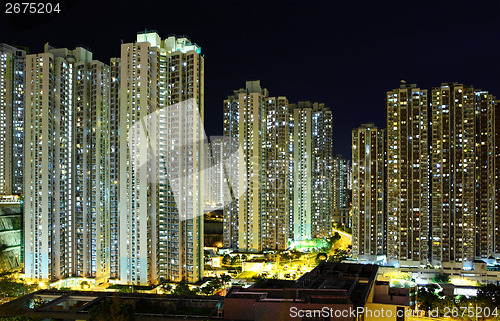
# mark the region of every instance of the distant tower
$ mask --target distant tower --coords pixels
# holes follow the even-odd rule
[[[211,137],[210,140],[209,149],[207,153],[207,163],[206,192],[205,205],[208,210],[216,209],[220,209],[230,198],[227,188],[226,188],[224,163],[225,159],[223,158],[225,149],[228,143],[223,137]]]
[[[0,43],[0,195],[9,195],[14,194],[21,195],[24,193],[23,188],[24,135],[25,81],[25,69],[24,71],[26,53],[25,51],[8,45]]]
[[[349,191],[350,187],[351,165],[350,161],[344,158],[340,155],[338,155],[333,158],[333,171],[334,187],[333,191],[334,207],[334,222],[338,223],[346,227],[351,227],[350,210],[350,206]]]
[[[293,240],[305,240],[313,238],[331,237],[332,230],[334,205],[334,191],[333,164],[332,113],[323,103],[313,103],[306,101],[291,106],[293,113],[293,172],[294,176],[293,225]]]

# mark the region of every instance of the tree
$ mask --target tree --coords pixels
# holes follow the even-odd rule
[[[349,257],[350,253],[349,248],[348,250],[336,249],[335,249],[333,253],[328,259],[329,262],[339,263]]]
[[[440,315],[444,315],[445,313],[449,313],[450,309],[452,309],[456,306],[454,298],[449,296],[444,296],[435,301],[434,305],[438,310]]]
[[[231,263],[231,265],[235,265],[239,263],[240,263],[240,259],[239,256],[236,255],[236,256],[231,257],[230,261]]]
[[[17,316],[7,317],[0,318],[0,321],[41,321],[41,319],[33,317],[22,316],[20,315],[15,315]]]
[[[222,264],[226,265],[230,263],[231,259],[231,256],[229,254],[225,254],[222,260]]]
[[[22,296],[35,291],[39,288],[36,284],[29,285],[21,281],[16,280],[12,275],[12,273],[5,273],[0,276],[0,294],[4,297],[17,297]]]
[[[210,260],[210,251],[206,250],[204,250],[204,259],[205,265],[206,263],[207,265]]]
[[[81,289],[89,288],[90,286],[89,282],[87,281],[83,281],[80,283]]]
[[[435,274],[432,280],[433,282],[438,283],[450,283],[451,281],[450,275],[441,273],[436,273],[438,274]]]
[[[131,321],[135,320],[134,310],[133,310],[132,306],[120,302],[118,297],[114,297],[113,299],[109,298],[104,299],[97,303],[97,304],[90,308],[89,313],[91,321]]]
[[[319,264],[320,262],[324,262],[325,261],[329,258],[328,257],[326,253],[318,253],[316,256],[316,263]]]
[[[211,295],[214,291],[214,289],[209,285],[205,285],[204,287],[200,288],[200,292],[205,295]]]
[[[417,298],[418,298],[418,302],[420,306],[419,309],[422,310],[427,311],[433,309],[435,301],[439,299],[435,293],[436,289],[430,286],[435,286],[437,289],[437,285],[433,284],[431,284],[426,287],[424,286],[419,288]]]
[[[195,294],[195,291],[192,291],[189,287],[187,283],[183,280],[178,284],[177,285],[173,291],[172,294],[181,295],[191,295]]]
[[[340,234],[338,232],[334,232],[336,233],[331,237],[330,242],[329,242],[331,246],[334,246],[332,245],[341,239],[341,238]]]
[[[220,278],[223,284],[223,286],[227,285],[225,284],[231,282],[231,276],[227,274],[223,274]]]
[[[295,249],[292,252],[291,250],[291,254],[293,258],[294,259],[298,260],[302,257],[303,253]]]
[[[137,289],[132,285],[133,286],[127,286],[120,288],[119,292],[124,293],[137,293]]]
[[[217,291],[223,288],[223,283],[221,279],[217,277],[213,279],[212,279],[208,282],[208,286],[210,286],[215,291]]]
[[[499,307],[500,305],[500,286],[499,286],[492,284],[488,284],[483,286],[478,290],[477,297],[478,302],[480,302],[486,306],[488,306],[492,308]]]
[[[266,262],[271,262],[275,261],[275,260],[277,256],[278,255],[272,252],[269,252],[265,254],[265,258]]]
[[[286,262],[291,260],[292,258],[292,254],[290,253],[285,252],[281,253],[281,260]]]
[[[164,284],[160,285],[160,290],[164,293],[168,293],[173,289],[172,285],[168,284]]]
[[[31,304],[30,308],[34,309],[42,306],[46,303],[45,302],[42,298],[38,297],[36,298],[34,298],[31,302]]]

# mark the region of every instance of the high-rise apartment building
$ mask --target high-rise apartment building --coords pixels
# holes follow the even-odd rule
[[[25,63],[26,51],[1,43],[0,44],[0,195],[23,194],[23,172],[24,148],[23,142],[24,136],[25,76]]]
[[[224,205],[230,201],[229,191],[227,187],[225,170],[224,165],[224,161],[228,161],[223,158],[224,154],[224,150],[227,146],[229,142],[222,137],[211,137],[209,147],[206,156],[206,176],[205,180],[206,188],[205,207],[209,210],[218,209],[222,209]]]
[[[110,246],[109,241],[109,208],[107,204],[109,177],[107,171],[109,164],[109,66],[92,58],[92,52],[80,47],[73,50],[52,48],[47,43],[44,53],[27,55],[26,61],[25,155],[24,176],[25,190],[25,277],[47,280],[59,279],[69,276],[90,276],[99,279],[109,277]]]
[[[238,218],[239,212],[239,191],[240,187],[239,180],[239,159],[244,156],[240,151],[244,150],[240,145],[240,126],[239,121],[240,117],[239,108],[240,101],[239,96],[240,92],[245,93],[241,90],[235,90],[233,95],[228,96],[224,101],[223,112],[223,136],[227,141],[226,147],[223,152],[225,179],[224,183],[229,187],[230,201],[224,204],[223,225],[223,246],[229,248],[236,249],[239,245],[239,238],[238,234],[239,228],[239,222]],[[237,156],[231,158],[230,155]]]
[[[288,101],[286,97],[268,97],[265,102],[264,125],[262,148],[262,159],[261,157],[263,179],[261,188],[262,196],[261,221],[262,245],[262,250],[285,250],[288,246],[289,202],[289,174],[288,170],[290,163],[289,140],[288,105]]]
[[[109,211],[110,225],[109,229],[110,241],[110,278],[115,279],[119,278],[119,208],[119,195],[120,191],[119,187],[120,177],[120,158],[119,154],[120,146],[120,75],[121,70],[120,58],[111,58],[110,63],[110,86],[109,119],[109,205]]]
[[[293,108],[294,115],[293,138],[293,178],[294,187],[293,194],[294,198],[293,203],[294,208],[292,224],[293,228],[293,240],[307,240],[312,238],[312,181],[313,183],[312,174],[312,127],[312,108],[299,108]]]
[[[313,237],[318,238],[326,238],[332,236],[334,201],[333,192],[334,188],[333,153],[333,119],[332,112],[324,104],[319,103],[316,108],[316,103],[312,104],[313,112],[313,132],[312,136],[313,140],[313,160],[313,206],[312,229]]]
[[[386,230],[387,260],[389,265],[416,266],[430,264],[437,267],[451,267],[458,263],[469,269],[475,259],[488,259],[499,256],[499,219],[498,206],[500,198],[498,191],[499,156],[498,119],[498,104],[490,93],[457,83],[444,83],[431,90],[431,105],[427,105],[427,92],[403,82],[400,88],[387,92],[386,183],[385,189],[387,224]],[[357,234],[364,229],[359,227],[360,221],[356,219],[353,238],[354,254],[362,259],[373,260],[378,258],[362,256],[363,238]],[[353,198],[353,214],[362,217],[359,202],[361,180],[353,172],[353,189],[357,189]]]
[[[229,165],[229,176],[232,182],[237,182],[237,186],[231,187],[234,201],[224,208],[224,246],[235,248],[245,251],[262,251],[261,234],[261,205],[262,165],[261,161],[265,111],[264,106],[265,100],[268,96],[268,90],[260,88],[260,81],[250,81],[246,83],[246,88],[234,91],[234,95],[229,96],[224,102],[224,136],[234,141],[233,146],[237,150],[240,145],[242,151],[233,163]]]
[[[352,130],[352,193],[353,197],[352,204],[353,220],[352,224],[353,250],[353,257],[359,260],[367,260],[371,262],[384,262],[386,253],[386,231],[385,198],[385,143],[384,130],[376,127],[372,124],[365,124]]]
[[[494,207],[495,211],[493,214],[493,220],[495,223],[493,230],[494,236],[492,250],[495,257],[500,257],[500,101],[496,100],[493,107],[494,113],[492,117],[493,127],[493,134],[492,136],[495,141],[492,152],[494,156],[495,167],[491,175],[496,179],[493,185],[494,201]]]
[[[288,200],[289,204],[288,225],[288,239],[293,241],[294,237],[294,220],[295,202],[294,191],[295,187],[294,162],[294,137],[295,133],[294,126],[295,122],[294,117],[294,110],[297,106],[293,104],[289,104],[288,108],[289,138],[289,155],[288,178]]]
[[[332,231],[334,204],[334,195],[333,162],[332,115],[330,110],[320,103],[300,102],[296,105],[292,105],[293,115],[293,175],[294,179],[293,200],[293,240],[300,240],[327,237],[331,236]]]
[[[203,122],[203,58],[199,47],[185,38],[170,37],[162,41],[156,33],[143,33],[137,35],[137,42],[122,45],[121,58],[113,58],[109,65],[92,59],[92,53],[81,47],[74,50],[56,49],[46,45],[44,53],[26,56],[26,91],[25,200],[25,269],[27,278],[54,280],[70,276],[95,277],[98,282],[113,278],[123,283],[140,284],[154,283],[162,279],[195,282],[203,276],[203,167],[205,151]]]
[[[225,165],[229,182],[238,182],[230,187],[232,202],[224,207],[224,246],[239,249],[245,251],[261,251],[265,249],[284,249],[288,246],[289,212],[289,183],[288,170],[290,163],[289,123],[288,102],[285,97],[269,97],[267,90],[261,88],[260,81],[247,81],[245,89],[237,90],[224,101],[224,135],[230,143],[226,151],[227,155],[239,155]]]
[[[155,32],[138,34],[136,43],[122,44],[121,55],[120,110],[120,213],[119,278],[121,282],[141,284],[152,283],[162,279],[166,280],[195,282],[203,277],[203,221],[204,193],[203,166],[205,154],[203,123],[204,109],[203,99],[204,61],[200,47],[185,38],[169,37],[163,40]]]
[[[500,195],[498,189],[500,181],[499,171],[500,167],[500,161],[498,153],[500,146],[500,139],[499,135],[500,127],[500,123],[498,119],[500,113],[499,104],[495,101],[495,97],[486,91],[475,90],[474,94],[475,104],[475,113],[476,117],[475,124],[475,171],[474,175],[475,179],[475,223],[474,229],[475,235],[475,259],[488,259],[492,256],[496,257],[500,257]]]
[[[457,84],[443,84],[440,87],[432,88],[431,167],[432,174],[431,181],[432,190],[431,205],[431,232],[432,242],[431,263],[435,266],[439,266],[445,262],[470,262],[474,261],[475,223],[475,183],[475,120],[476,116],[474,87]]]
[[[334,212],[333,221],[345,227],[351,227],[350,210],[350,188],[351,164],[349,160],[345,159],[340,155],[338,155],[333,158],[333,172],[334,186],[333,190]]]
[[[494,175],[498,165],[495,161],[495,149],[499,142],[496,138],[496,111],[495,97],[487,92],[457,83],[444,83],[439,87],[432,88],[432,136],[431,140],[432,162],[432,231],[431,256],[433,265],[440,266],[455,263],[466,263],[471,264],[474,259],[487,259],[491,256],[498,255],[498,250],[494,248],[498,237],[498,196],[494,193],[498,178]]]
[[[409,85],[403,81],[400,87],[386,93],[386,115],[387,127],[386,131],[387,185],[387,259],[389,264],[393,265],[418,266],[428,264],[429,200],[429,157],[428,134],[428,109],[427,90],[420,89],[415,85]]]

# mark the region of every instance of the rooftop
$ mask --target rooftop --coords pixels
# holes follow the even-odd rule
[[[187,296],[163,295],[136,293],[132,294],[128,293],[82,291],[66,291],[40,290],[0,306],[0,317],[19,315],[42,318],[51,318],[71,320],[80,319],[89,319],[91,315],[90,310],[107,299],[114,300],[132,307],[134,315],[143,319],[166,320],[176,320],[180,319],[187,320],[209,319],[217,318],[219,310],[222,306],[222,296]]]

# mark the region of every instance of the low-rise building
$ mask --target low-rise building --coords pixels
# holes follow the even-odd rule
[[[0,317],[19,316],[41,318],[39,319],[87,320],[96,316],[93,307],[109,304],[124,303],[130,308],[129,313],[133,314],[135,319],[144,320],[197,320],[222,319],[221,310],[223,297],[217,296],[169,296],[153,294],[80,291],[63,291],[41,290],[0,306]],[[112,314],[107,316],[113,318]]]
[[[379,276],[396,271],[409,274],[415,280],[417,284],[424,285],[430,283],[436,274],[445,274],[450,276],[450,282],[456,285],[464,285],[468,286],[475,285],[479,283],[500,285],[500,270],[497,270],[494,265],[489,265],[483,261],[477,260],[473,262],[463,263],[455,263],[443,264],[443,268],[436,268],[432,269],[428,268],[417,268],[403,267],[397,268],[381,266],[379,270]]]
[[[333,263],[325,262],[320,264],[310,272],[299,278],[291,288],[254,288],[244,289],[240,287],[232,287],[224,299],[224,320],[284,320],[321,319],[355,320],[361,310],[368,301],[373,290],[375,283],[378,267],[377,265],[370,265],[343,263]]]

